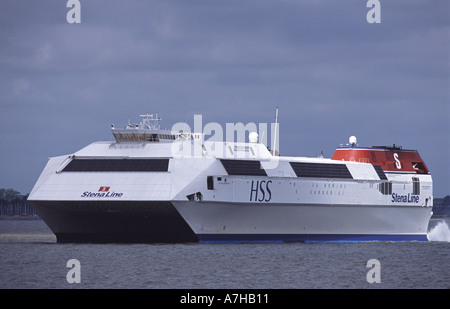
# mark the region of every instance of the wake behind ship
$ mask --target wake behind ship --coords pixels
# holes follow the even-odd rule
[[[277,156],[258,140],[257,133],[251,133],[247,143],[204,141],[202,133],[173,132],[159,129],[160,118],[142,114],[142,123],[120,129],[111,127],[115,142],[95,142],[73,154],[50,158],[46,166],[29,196],[29,201],[57,237],[57,242],[175,243],[186,242],[261,242],[368,241],[384,241],[427,240],[427,228],[432,209],[432,179],[428,169],[417,151],[394,146],[358,147],[353,136],[347,145],[337,148],[331,159]]]

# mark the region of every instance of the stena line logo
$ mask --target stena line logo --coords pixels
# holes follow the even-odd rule
[[[393,193],[391,202],[396,203],[419,203],[419,195],[408,194],[406,195],[402,195],[395,193]]]
[[[98,192],[94,192],[86,191],[80,196],[83,198],[99,198],[97,197],[104,198],[119,198],[123,196],[123,193],[118,193],[110,190],[111,187],[107,186],[101,186],[98,190]]]

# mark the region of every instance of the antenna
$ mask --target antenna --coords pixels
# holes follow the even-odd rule
[[[277,105],[275,119],[276,120],[275,125],[274,147],[272,151],[272,155],[275,156],[275,154],[277,147],[277,136],[278,120],[278,107]]]
[[[158,113],[152,114],[147,114],[149,113],[141,115],[139,116],[142,118],[143,118],[139,126],[139,127],[144,129],[159,130],[160,128],[160,123],[161,119],[158,115]]]

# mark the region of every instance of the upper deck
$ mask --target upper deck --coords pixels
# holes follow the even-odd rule
[[[111,126],[111,130],[116,142],[120,143],[127,142],[169,142],[175,140],[179,138],[179,134],[175,134],[168,130],[160,130],[160,123],[161,119],[158,115],[150,114],[139,115],[143,120],[138,124],[132,124],[128,123],[124,128],[120,129],[114,127],[114,125]]]

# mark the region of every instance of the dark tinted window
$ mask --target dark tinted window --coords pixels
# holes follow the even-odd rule
[[[221,161],[224,167],[229,175],[239,175],[262,176],[267,176],[266,172],[261,166],[260,161],[250,160],[230,160],[222,159]]]
[[[387,178],[384,172],[381,167],[382,166],[377,165],[373,165],[374,168],[381,180],[387,180]]]
[[[392,193],[392,183],[389,182],[379,183],[379,191],[384,195],[391,195]]]
[[[168,167],[169,159],[78,159],[74,158],[63,170],[63,172],[134,172],[168,172]]]
[[[290,163],[297,177],[307,177],[330,178],[347,178],[351,179],[353,178],[346,165],[344,164],[319,163],[318,163],[291,162]]]

